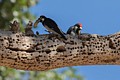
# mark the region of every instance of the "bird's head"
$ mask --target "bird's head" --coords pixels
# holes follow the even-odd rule
[[[13,23],[13,25],[17,25],[18,23],[16,19]]]
[[[82,24],[80,23],[78,23],[74,25],[76,29],[78,29],[82,30]]]
[[[41,15],[36,21],[34,24],[34,28],[35,27],[37,26],[39,22],[45,22],[43,21],[47,18],[43,15]]]
[[[39,19],[40,22],[45,22],[43,21],[47,18],[43,15],[41,15]]]
[[[77,35],[79,35],[81,31],[79,30],[82,30],[82,24],[80,23],[78,23],[74,25],[74,31],[75,31]]]

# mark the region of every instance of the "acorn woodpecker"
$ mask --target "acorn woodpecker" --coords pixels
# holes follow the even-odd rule
[[[20,32],[20,25],[16,20],[12,23],[10,23],[10,31],[12,31],[14,33]]]
[[[35,28],[40,21],[42,24],[48,31],[61,36],[63,39],[67,40],[67,39],[64,34],[63,31],[61,31],[56,23],[56,22],[51,19],[46,17],[43,15],[41,15],[39,19],[38,17],[38,21],[37,19],[35,23],[34,22],[34,26]]]
[[[80,23],[79,23],[75,24],[75,25],[70,27],[67,32],[67,34],[74,35],[72,36],[79,35],[80,35],[82,28],[82,24]]]
[[[30,20],[26,26],[25,30],[25,34],[28,36],[34,36],[34,31],[33,33],[32,28],[33,22],[31,21]]]

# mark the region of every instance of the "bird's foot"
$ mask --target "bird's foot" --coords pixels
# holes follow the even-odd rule
[[[58,35],[56,34],[51,33],[50,35],[49,33],[48,39],[55,39],[53,40],[57,39],[64,42],[65,40]]]

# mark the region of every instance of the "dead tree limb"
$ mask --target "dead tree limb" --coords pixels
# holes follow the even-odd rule
[[[26,70],[46,70],[63,67],[67,66],[71,66],[90,65],[119,65],[120,63],[120,32],[110,35],[104,36],[93,34],[82,34],[79,36],[73,37],[69,35],[66,35],[66,36],[68,40],[64,41],[56,38],[57,37],[50,37],[50,35],[44,35],[30,36],[26,36],[22,33],[14,33],[14,34],[10,31],[2,31],[1,29],[0,34],[0,66],[3,66],[17,69]]]

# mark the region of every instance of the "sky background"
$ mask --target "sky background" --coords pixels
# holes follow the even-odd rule
[[[40,2],[36,5],[30,8],[30,12],[38,17],[41,15],[44,15],[56,21],[56,22],[63,31],[66,32],[69,27],[79,22],[83,24],[83,28],[82,33],[98,34],[103,35],[113,34],[114,33],[120,31],[120,0],[40,0]],[[108,66],[103,65],[101,65],[96,66],[79,66],[73,67],[77,69],[77,74],[81,74],[84,78],[86,80],[120,80],[120,66],[114,66],[106,65]],[[45,29],[40,23],[36,29],[32,29],[35,31],[39,31],[41,35],[47,33],[44,31]],[[63,68],[58,69],[61,70],[65,68]]]

